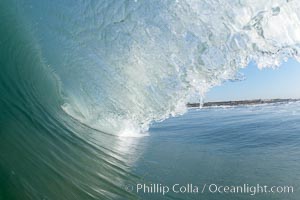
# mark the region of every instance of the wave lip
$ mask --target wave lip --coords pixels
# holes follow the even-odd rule
[[[204,96],[206,91],[228,79],[237,79],[237,71],[251,61],[255,61],[259,67],[279,66],[281,62],[291,57],[299,60],[300,29],[299,2],[278,0],[270,1],[247,0],[230,2],[223,0],[216,2],[197,0],[169,1],[107,1],[95,2],[91,1],[71,3],[67,0],[58,3],[54,1],[41,4],[33,0],[22,8],[27,18],[34,26],[34,32],[44,59],[58,76],[62,86],[65,97],[62,109],[74,118],[91,127],[110,133],[118,133],[128,121],[138,130],[145,133],[152,121],[159,121],[186,112],[186,103]]]

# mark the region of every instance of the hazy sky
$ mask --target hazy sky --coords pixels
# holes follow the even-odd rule
[[[222,86],[218,86],[212,89],[208,92],[204,101],[236,100],[267,98],[300,98],[300,63],[294,60],[290,60],[287,62],[282,64],[281,67],[275,69],[269,68],[265,68],[261,70],[253,63],[249,64],[247,68],[241,70],[240,72],[244,74],[246,78],[244,81],[234,82],[225,82]]]

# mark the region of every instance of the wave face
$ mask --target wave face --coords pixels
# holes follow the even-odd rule
[[[72,117],[92,127],[106,132],[115,133],[119,132],[126,133],[130,130],[141,132],[147,130],[150,122],[162,120],[171,115],[176,115],[184,112],[186,102],[191,99],[200,98],[210,88],[228,79],[234,79],[238,69],[246,66],[252,60],[256,61],[259,67],[276,66],[289,57],[293,57],[299,60],[300,24],[298,11],[300,7],[299,1],[280,0],[266,1],[257,0],[211,1],[198,0],[166,1],[155,0],[149,1],[138,0],[80,1],[74,2],[70,0],[45,2],[30,0],[23,3],[22,8],[30,23],[41,48],[42,53],[48,64],[60,78],[66,99],[62,107]]]
[[[237,1],[171,0],[160,1],[156,0],[104,0],[100,1],[88,0],[54,0],[50,1],[30,0],[0,0],[0,7],[0,199],[135,199],[135,196],[124,189],[125,184],[136,183],[137,176],[131,173],[131,168],[142,152],[137,138],[116,136],[146,132],[151,122],[165,119],[171,115],[178,115],[186,110],[185,103],[191,99],[199,99],[210,88],[229,79],[237,79],[236,71],[253,60],[261,67],[276,66],[289,57],[299,60],[300,28],[299,13],[300,1],[241,0]]]

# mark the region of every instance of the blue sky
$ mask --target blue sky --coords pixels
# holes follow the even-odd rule
[[[248,67],[240,70],[240,72],[244,74],[246,78],[245,80],[236,82],[225,82],[223,85],[214,87],[206,94],[205,101],[217,101],[253,99],[257,99],[262,98],[262,99],[273,98],[300,98],[300,63],[294,60],[287,60],[289,61],[284,63],[278,68],[274,69],[270,68],[258,69],[255,63],[250,63]]]

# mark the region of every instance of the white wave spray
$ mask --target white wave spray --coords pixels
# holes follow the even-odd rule
[[[35,0],[31,0],[27,5],[28,12],[32,19],[43,50],[43,54],[50,65],[60,77],[67,98],[66,102],[62,107],[69,115],[94,128],[113,133],[143,132],[148,129],[149,124],[153,121],[158,121],[184,112],[186,103],[192,98],[198,98],[204,95],[208,89],[228,79],[234,79],[238,69],[246,66],[253,59],[259,67],[278,66],[283,60],[292,57],[299,61],[300,35],[300,1],[292,0],[181,0],[109,0],[95,1],[91,0],[77,1],[52,1],[46,4]]]

